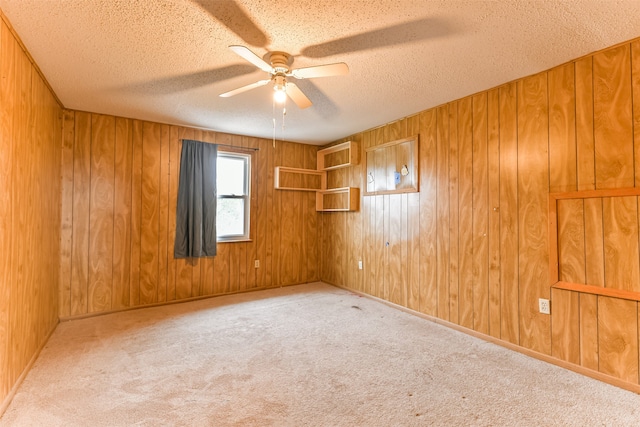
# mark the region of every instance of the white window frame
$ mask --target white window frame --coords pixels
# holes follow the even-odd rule
[[[219,192],[217,195],[218,200],[227,198],[236,199],[244,199],[244,234],[233,234],[221,236],[217,234],[217,242],[231,242],[250,241],[250,219],[251,209],[250,205],[251,195],[251,171],[252,155],[248,153],[243,153],[219,149],[217,155],[219,157],[225,157],[244,160],[244,168],[245,184],[244,195],[226,194],[221,195]]]

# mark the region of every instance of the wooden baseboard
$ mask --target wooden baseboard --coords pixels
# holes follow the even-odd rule
[[[13,386],[9,392],[5,397],[0,404],[0,418],[1,418],[10,404],[19,388],[36,361],[40,354],[42,350],[48,342],[50,338],[56,329],[59,323],[59,321],[51,330],[43,341],[42,345],[40,346],[29,361],[25,368],[18,378]]]
[[[170,305],[183,303],[206,299],[240,294],[257,291],[300,285],[306,283],[300,283],[298,284],[292,284],[263,287],[259,287],[243,290],[220,294],[197,296],[178,300],[166,301],[138,306],[128,307],[105,311],[91,313],[87,313],[70,316],[59,317],[59,321],[63,322],[88,318],[121,312]]]
[[[640,394],[640,384],[631,383],[618,378],[555,358],[551,356],[516,345],[456,324],[439,318],[416,311],[374,296],[342,286],[330,283],[324,282],[331,285],[379,302],[402,311],[450,328],[466,334],[520,353],[525,355],[572,371],[606,383],[635,393]]]

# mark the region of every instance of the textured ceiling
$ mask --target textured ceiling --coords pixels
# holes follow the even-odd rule
[[[594,51],[640,36],[640,0],[494,1],[464,0],[43,0],[0,0],[0,6],[66,108],[211,129],[218,131],[270,138],[276,129],[276,138],[317,144],[331,141],[417,112],[546,69]],[[293,68],[341,62],[349,64],[350,75],[295,81],[313,102],[313,106],[302,111],[289,101],[283,129],[281,108],[273,109],[270,84],[230,98],[220,98],[218,94],[268,77],[227,48],[235,44],[247,46],[261,57],[274,49],[294,54]]]

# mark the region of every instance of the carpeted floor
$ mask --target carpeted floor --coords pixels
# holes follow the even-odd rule
[[[138,310],[61,323],[49,341],[0,422],[0,426],[443,426],[640,426],[640,396],[483,341],[326,284],[317,283]]]

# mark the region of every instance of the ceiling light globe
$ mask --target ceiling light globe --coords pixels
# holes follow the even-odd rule
[[[286,92],[283,90],[277,90],[275,91],[274,92],[274,98],[275,102],[281,104],[285,102],[286,98]]]

